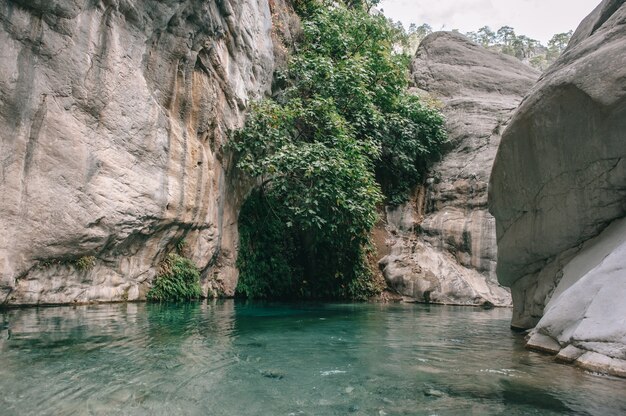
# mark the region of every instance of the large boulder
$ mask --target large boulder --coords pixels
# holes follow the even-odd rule
[[[0,2],[0,269],[0,304],[27,304],[125,300],[142,299],[160,261],[177,245],[202,268],[204,291],[232,294],[237,277],[234,265],[237,237],[237,212],[244,188],[223,149],[229,130],[240,126],[248,100],[265,94],[271,86],[275,62],[272,38],[272,14],[267,0],[175,1],[104,0],[87,2],[74,0],[40,1],[8,0]]]
[[[441,161],[434,166],[425,185],[418,189],[410,202],[399,207],[387,208],[387,227],[390,232],[389,242],[391,253],[380,261],[383,271],[390,285],[402,294],[422,301],[463,304],[481,304],[487,302],[502,306],[510,305],[510,294],[497,283],[495,274],[496,254],[495,221],[487,210],[487,190],[491,168],[500,140],[500,133],[514,110],[539,76],[538,72],[512,57],[488,50],[453,32],[438,32],[426,37],[421,44],[412,65],[412,79],[416,92],[435,105],[440,104],[447,120],[446,126],[451,142],[448,150]]]
[[[625,0],[604,0],[579,26],[565,52],[543,76],[519,108],[504,134],[492,172],[490,194],[490,209],[497,222],[498,248],[497,274],[500,282],[512,289],[514,304],[513,327],[536,329],[529,346],[559,353],[587,368],[626,375],[626,270],[626,226],[622,219],[626,214],[626,5]]]

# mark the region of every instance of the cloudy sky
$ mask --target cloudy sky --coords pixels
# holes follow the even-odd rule
[[[553,34],[575,29],[583,18],[587,15],[599,4],[601,0],[383,0],[378,7],[383,9],[386,15],[396,21],[401,21],[407,29],[410,23],[427,23],[437,30],[447,30],[458,29],[462,32],[475,31],[481,27],[486,25],[495,30],[505,25],[512,26],[518,34],[523,34],[538,40],[546,44]]]

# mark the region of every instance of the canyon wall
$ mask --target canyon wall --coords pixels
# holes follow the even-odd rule
[[[490,188],[490,210],[496,219],[498,244],[498,278],[502,284],[511,287],[514,303],[513,327],[535,328],[527,346],[558,354],[560,360],[573,362],[588,369],[626,376],[626,248],[626,130],[626,2],[622,0],[604,0],[579,26],[565,52],[541,78],[521,105],[504,133],[492,172]]]
[[[177,246],[201,267],[204,294],[232,295],[236,281],[237,212],[248,186],[237,174],[224,147],[229,131],[240,126],[248,102],[269,92],[277,59],[281,58],[272,19],[289,19],[291,15],[271,10],[267,0],[167,1],[104,0],[87,2],[72,0],[38,1],[6,0],[0,2],[0,275],[0,304],[29,304],[129,300],[142,299],[163,257]],[[288,31],[290,21],[285,21],[282,31]]]
[[[487,211],[487,190],[491,168],[500,140],[500,134],[515,109],[539,76],[536,71],[512,57],[490,51],[470,41],[462,35],[450,32],[440,32],[427,36],[421,44],[412,65],[412,82],[418,94],[431,103],[442,107],[450,140],[450,144],[441,161],[434,165],[424,186],[418,189],[409,203],[394,208],[387,207],[386,224],[390,254],[383,258],[380,263],[388,283],[401,294],[426,302],[458,304],[480,304],[489,303],[500,306],[510,305],[510,294],[497,283],[495,271],[496,255],[495,220]]]

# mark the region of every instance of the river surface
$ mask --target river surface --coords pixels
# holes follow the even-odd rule
[[[509,331],[510,310],[401,304],[266,304],[226,301],[185,304],[117,304],[90,306],[31,308],[0,311],[0,415],[379,415],[626,415],[626,380],[591,374],[579,369],[554,363],[551,357],[523,350],[523,337]]]

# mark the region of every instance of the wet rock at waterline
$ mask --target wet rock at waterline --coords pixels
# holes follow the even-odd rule
[[[528,344],[532,348],[544,349],[544,345],[552,345],[551,352],[590,370],[626,376],[626,255],[626,150],[626,3],[622,0],[605,0],[579,26],[565,52],[543,76],[521,105],[504,133],[492,173],[490,191],[490,210],[496,219],[498,240],[498,279],[505,285],[511,287],[514,303],[513,327],[535,328]]]
[[[390,254],[382,259],[380,263],[388,283],[402,294],[425,302],[464,304],[482,304],[488,302],[498,306],[511,305],[510,293],[497,284],[495,272],[496,251],[495,224],[493,217],[487,212],[487,187],[492,164],[500,139],[501,131],[514,110],[539,76],[536,71],[512,57],[490,51],[471,42],[462,35],[449,32],[439,32],[426,37],[418,50],[412,65],[412,81],[417,93],[425,96],[425,100],[441,105],[447,120],[446,126],[451,140],[450,147],[442,160],[433,167],[424,186],[418,189],[409,203],[395,208],[387,207],[386,214]]]
[[[275,49],[271,37],[272,17],[267,0],[228,0],[217,2],[189,0],[173,2],[149,1],[80,2],[64,0],[53,3],[9,0],[0,2],[0,140],[0,304],[61,303],[142,299],[160,261],[179,241],[185,239],[190,256],[203,270],[203,291],[233,294],[237,273],[234,264],[237,238],[236,213],[246,186],[228,169],[229,161],[222,148],[229,129],[240,126],[247,102],[269,90],[275,65]]]

